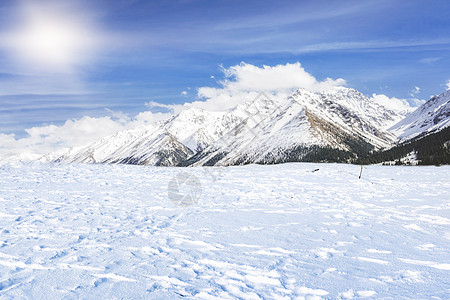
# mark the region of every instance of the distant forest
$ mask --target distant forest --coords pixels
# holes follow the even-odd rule
[[[407,141],[387,150],[373,152],[363,156],[358,157],[353,163],[360,164],[376,164],[390,161],[394,161],[396,165],[400,165],[404,164],[400,159],[406,156],[413,151],[416,153],[417,160],[419,160],[419,165],[437,165],[450,164],[450,126],[440,131],[427,135],[419,136]]]

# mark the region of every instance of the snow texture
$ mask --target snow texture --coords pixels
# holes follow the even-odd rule
[[[93,299],[109,298],[192,299],[350,299],[374,298],[393,299],[448,299],[450,294],[450,216],[449,211],[450,167],[406,167],[372,166],[363,169],[362,178],[358,179],[360,167],[351,165],[292,163],[283,165],[197,168],[165,168],[123,165],[38,165],[9,164],[0,166],[0,298]],[[192,206],[180,205],[175,196],[189,195]],[[192,192],[191,181],[197,183]]]

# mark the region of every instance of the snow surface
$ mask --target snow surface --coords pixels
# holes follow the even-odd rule
[[[360,167],[352,165],[294,163],[268,166],[254,165],[223,168],[165,168],[123,165],[34,165],[12,164],[0,166],[0,298],[85,299],[115,298],[198,299],[321,299],[383,298],[396,299],[448,299],[450,295],[450,222],[449,202],[450,186],[450,167],[415,167],[371,166],[363,168],[362,178],[358,179]],[[174,184],[185,173],[199,183],[194,192],[188,184],[180,186],[174,191]],[[198,202],[191,206],[177,206],[176,196],[186,194]]]

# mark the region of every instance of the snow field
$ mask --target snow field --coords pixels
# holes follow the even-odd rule
[[[359,166],[349,165],[293,163],[268,166],[253,165],[223,168],[168,168],[109,165],[32,165],[12,164],[0,166],[0,298],[69,299],[79,298],[232,299],[368,299],[373,298],[410,299],[448,299],[450,294],[450,213],[449,209],[450,167],[415,167],[369,166],[363,170],[362,179],[358,180]],[[176,191],[168,184],[181,173],[186,173],[202,184],[192,192],[192,187],[181,180]],[[195,200],[191,206],[179,205],[173,194],[188,195]]]

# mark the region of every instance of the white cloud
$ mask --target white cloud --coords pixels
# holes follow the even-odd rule
[[[371,98],[371,100],[391,110],[399,113],[403,113],[412,111],[416,108],[415,107],[411,107],[409,103],[406,99],[401,99],[393,97],[389,97],[383,94],[379,94],[379,95],[374,93]]]
[[[141,125],[148,124],[165,120],[173,116],[173,113],[169,112],[165,113],[159,112],[155,113],[150,111],[144,111],[146,112],[142,112],[135,116],[134,120],[127,126],[133,128]]]
[[[415,86],[410,92],[409,94],[411,98],[410,97],[407,101],[411,106],[416,107],[420,106],[421,105],[427,101],[417,98],[417,96],[421,91],[420,87]]]
[[[202,87],[198,89],[198,96],[201,100],[181,105],[175,105],[171,106],[172,111],[176,113],[186,108],[193,107],[216,111],[221,111],[229,109],[254,98],[259,92],[263,91],[275,97],[285,97],[289,95],[298,88],[303,88],[313,91],[320,91],[333,89],[344,86],[346,83],[344,79],[335,79],[327,78],[321,81],[317,79],[312,75],[305,71],[299,62],[296,63],[272,66],[265,66],[260,67],[245,63],[227,68],[220,67],[226,79],[217,82],[221,87]]]
[[[186,96],[187,95],[187,91],[183,91],[182,90],[181,95]]]
[[[48,125],[50,126],[36,127],[26,129],[28,136],[20,139],[15,139],[13,135],[3,135],[0,147],[0,157],[5,158],[9,156],[20,154],[22,159],[31,159],[47,153],[66,148],[81,146],[113,133],[123,128],[123,124],[108,117],[96,118],[84,117],[78,120],[68,120],[62,126]]]
[[[415,86],[409,93],[410,98],[406,99],[402,99],[394,97],[389,97],[383,94],[372,94],[371,100],[387,108],[396,112],[401,113],[410,112],[414,110],[419,106],[426,102],[425,100],[419,99],[416,97],[421,91],[420,87]]]
[[[449,79],[446,84],[447,88],[447,90],[450,90],[450,79]]]
[[[270,91],[291,90],[300,88],[304,88],[313,91],[326,90],[345,85],[345,80],[341,79],[334,80],[329,78],[323,81],[319,81],[313,76],[304,70],[304,69],[299,62],[296,63],[283,65],[258,67],[250,64],[242,63],[239,65],[233,66],[227,69],[222,69],[227,79],[221,82],[224,88],[234,91]]]
[[[421,89],[420,88],[420,87],[415,86],[410,92],[410,96],[414,98],[417,94],[419,94]]]

